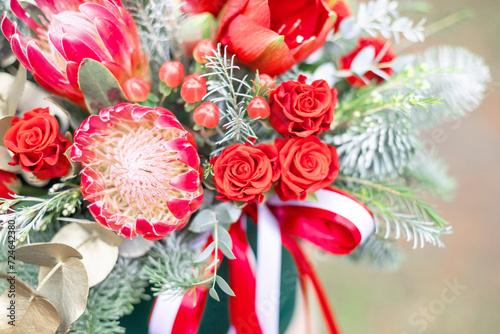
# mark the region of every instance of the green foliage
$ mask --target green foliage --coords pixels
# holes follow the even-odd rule
[[[196,246],[197,235],[186,231],[174,232],[167,237],[155,243],[153,247],[146,256],[143,269],[144,271],[143,278],[148,281],[153,285],[152,290],[157,294],[164,292],[169,296],[173,297],[181,295],[202,282],[205,278],[204,268],[206,264],[202,262],[195,263],[194,261],[202,245]]]
[[[92,59],[84,59],[79,68],[78,75],[78,83],[84,95],[86,105],[88,109],[92,114],[96,114],[104,108],[112,107],[119,103],[127,101],[119,83],[110,71],[101,63]]]
[[[249,101],[252,97],[251,93],[252,84],[248,81],[246,75],[241,79],[237,77],[239,68],[238,66],[234,65],[234,55],[230,59],[226,47],[223,52],[220,43],[216,51],[213,56],[206,57],[209,62],[204,66],[208,69],[208,74],[204,75],[211,79],[207,81],[208,91],[204,99],[217,104],[223,103],[224,107],[221,110],[221,121],[227,121],[222,127],[221,134],[222,139],[216,145],[226,145],[238,142],[243,143],[247,142],[248,138],[257,138],[256,132],[254,128],[257,126],[256,119],[249,117],[246,112],[246,107]]]
[[[125,333],[125,328],[119,326],[119,318],[132,312],[135,304],[139,303],[141,299],[146,299],[150,297],[144,293],[147,285],[147,281],[143,279],[142,263],[140,259],[131,259],[119,257],[114,269],[104,281],[94,287],[90,288],[88,297],[87,308],[80,318],[74,323],[69,333],[88,333],[111,334]]]
[[[428,192],[437,197],[446,200],[452,200],[456,186],[456,181],[448,175],[448,166],[434,153],[425,152],[421,150],[419,150],[412,161],[407,167],[404,174],[406,179],[411,183],[416,183],[420,188],[424,189]]]
[[[181,10],[182,2],[158,0],[130,0],[125,2],[127,8],[133,17],[138,29],[142,44],[142,49],[147,53],[153,73],[158,73],[161,65],[166,61],[175,60],[181,60],[183,53],[181,46],[180,36],[179,32],[181,24],[185,17]],[[156,75],[153,79],[157,79]]]
[[[369,237],[363,244],[358,246],[353,252],[342,258],[352,262],[365,264],[375,269],[394,270],[399,267],[404,257],[401,251],[394,240],[387,240],[378,235],[374,234]]]
[[[363,117],[358,124],[349,127],[340,135],[324,135],[323,141],[336,147],[339,155],[342,175],[374,179],[395,178],[402,174],[413,158],[419,143],[411,123],[405,115],[384,113],[378,113],[371,116]]]
[[[2,227],[0,231],[0,243],[5,244],[8,229],[3,228],[11,219],[15,221],[17,240],[22,241],[28,236],[31,230],[42,230],[46,228],[47,224],[51,223],[58,217],[62,215],[67,216],[75,212],[81,203],[81,194],[79,185],[64,183],[55,184],[49,192],[48,198],[39,197],[21,196],[17,195],[12,199],[2,199],[3,204],[0,207],[0,227]]]
[[[413,241],[413,249],[419,247],[423,248],[426,242],[440,247],[444,247],[443,242],[439,239],[441,235],[451,233],[451,228],[445,220],[441,218],[433,206],[421,200],[416,189],[408,186],[403,183],[390,183],[376,182],[350,177],[338,177],[336,184],[343,188],[368,206],[374,215],[376,226],[376,234],[382,236],[386,239],[391,238],[397,239],[404,238],[408,241]]]

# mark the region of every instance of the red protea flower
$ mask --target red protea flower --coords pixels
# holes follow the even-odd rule
[[[80,161],[84,167],[81,173],[81,189],[87,201],[91,202],[89,209],[99,223],[128,238],[141,235],[150,240],[157,240],[184,226],[192,213],[200,206],[203,200],[203,191],[200,182],[200,161],[195,147],[187,132],[172,113],[166,109],[158,107],[154,109],[128,103],[124,103],[103,110],[97,115],[93,115],[86,119],[75,132],[74,143],[71,156],[74,161]]]
[[[135,23],[131,15],[123,6],[120,0],[73,0],[57,1],[35,0],[39,10],[37,20],[31,17],[16,0],[11,0],[11,10],[36,33],[36,37],[32,38],[21,35],[14,24],[3,13],[1,23],[1,28],[3,33],[11,43],[12,50],[18,59],[28,70],[32,72],[36,81],[44,88],[50,92],[67,98],[81,105],[83,104],[83,95],[80,90],[77,78],[79,66],[84,58],[90,58],[100,62],[109,69],[121,84],[131,77],[135,76],[150,80],[149,68],[147,60],[141,48],[140,41]]]

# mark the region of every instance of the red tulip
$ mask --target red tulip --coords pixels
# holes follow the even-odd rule
[[[217,17],[220,12],[227,1],[228,0],[185,0],[182,9],[185,13],[192,13],[196,14],[206,12],[208,12]]]
[[[297,0],[285,2],[278,0],[231,0],[227,10],[221,21],[218,38],[223,45],[227,45],[230,51],[236,54],[239,59],[248,66],[270,75],[276,75],[284,73],[296,63],[302,61],[324,44],[328,33],[333,27],[335,22],[330,19],[331,11],[325,0]]]

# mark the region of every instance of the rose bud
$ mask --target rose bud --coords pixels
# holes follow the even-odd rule
[[[198,43],[195,47],[193,52],[193,56],[195,60],[199,63],[204,64],[208,63],[207,56],[213,56],[214,54],[214,50],[217,50],[217,47],[213,41],[209,39],[205,39]]]
[[[247,112],[250,117],[255,118],[259,118],[264,119],[270,116],[270,107],[266,100],[262,97],[261,96],[257,96],[252,99],[247,108]]]
[[[192,75],[186,76],[182,85],[180,95],[183,100],[188,103],[194,103],[202,100],[204,96],[205,96],[207,92],[207,88],[206,81],[203,77],[197,77],[195,73]]]
[[[126,81],[123,85],[123,90],[126,96],[130,101],[135,102],[141,102],[147,100],[150,90],[150,84],[145,80],[141,78],[137,77],[132,77]]]
[[[159,76],[160,80],[165,83],[167,87],[174,88],[178,86],[182,83],[183,78],[185,74],[184,67],[179,61],[167,61],[160,67]]]
[[[220,111],[218,107],[214,103],[208,102],[203,102],[199,107],[194,110],[193,114],[193,118],[196,124],[211,129],[216,127],[219,123]]]

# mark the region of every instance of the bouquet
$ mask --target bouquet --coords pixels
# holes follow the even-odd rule
[[[388,0],[375,0],[351,6],[344,0],[279,1],[275,0],[115,0],[23,1],[2,1],[0,72],[0,224],[2,296],[1,333],[125,333],[120,320],[151,294],[157,296],[149,318],[149,333],[284,333],[291,326],[294,309],[308,309],[309,291],[315,293],[328,333],[339,333],[332,310],[311,260],[310,249],[379,268],[396,268],[402,258],[397,240],[404,239],[418,249],[427,244],[443,247],[442,236],[451,233],[451,228],[430,202],[431,197],[449,198],[455,184],[442,160],[420,134],[441,123],[465,116],[480,104],[491,74],[481,58],[460,47],[440,46],[415,54],[404,52],[408,45],[425,40],[424,19],[417,22],[400,14],[413,9]],[[309,312],[302,315],[309,325]]]

